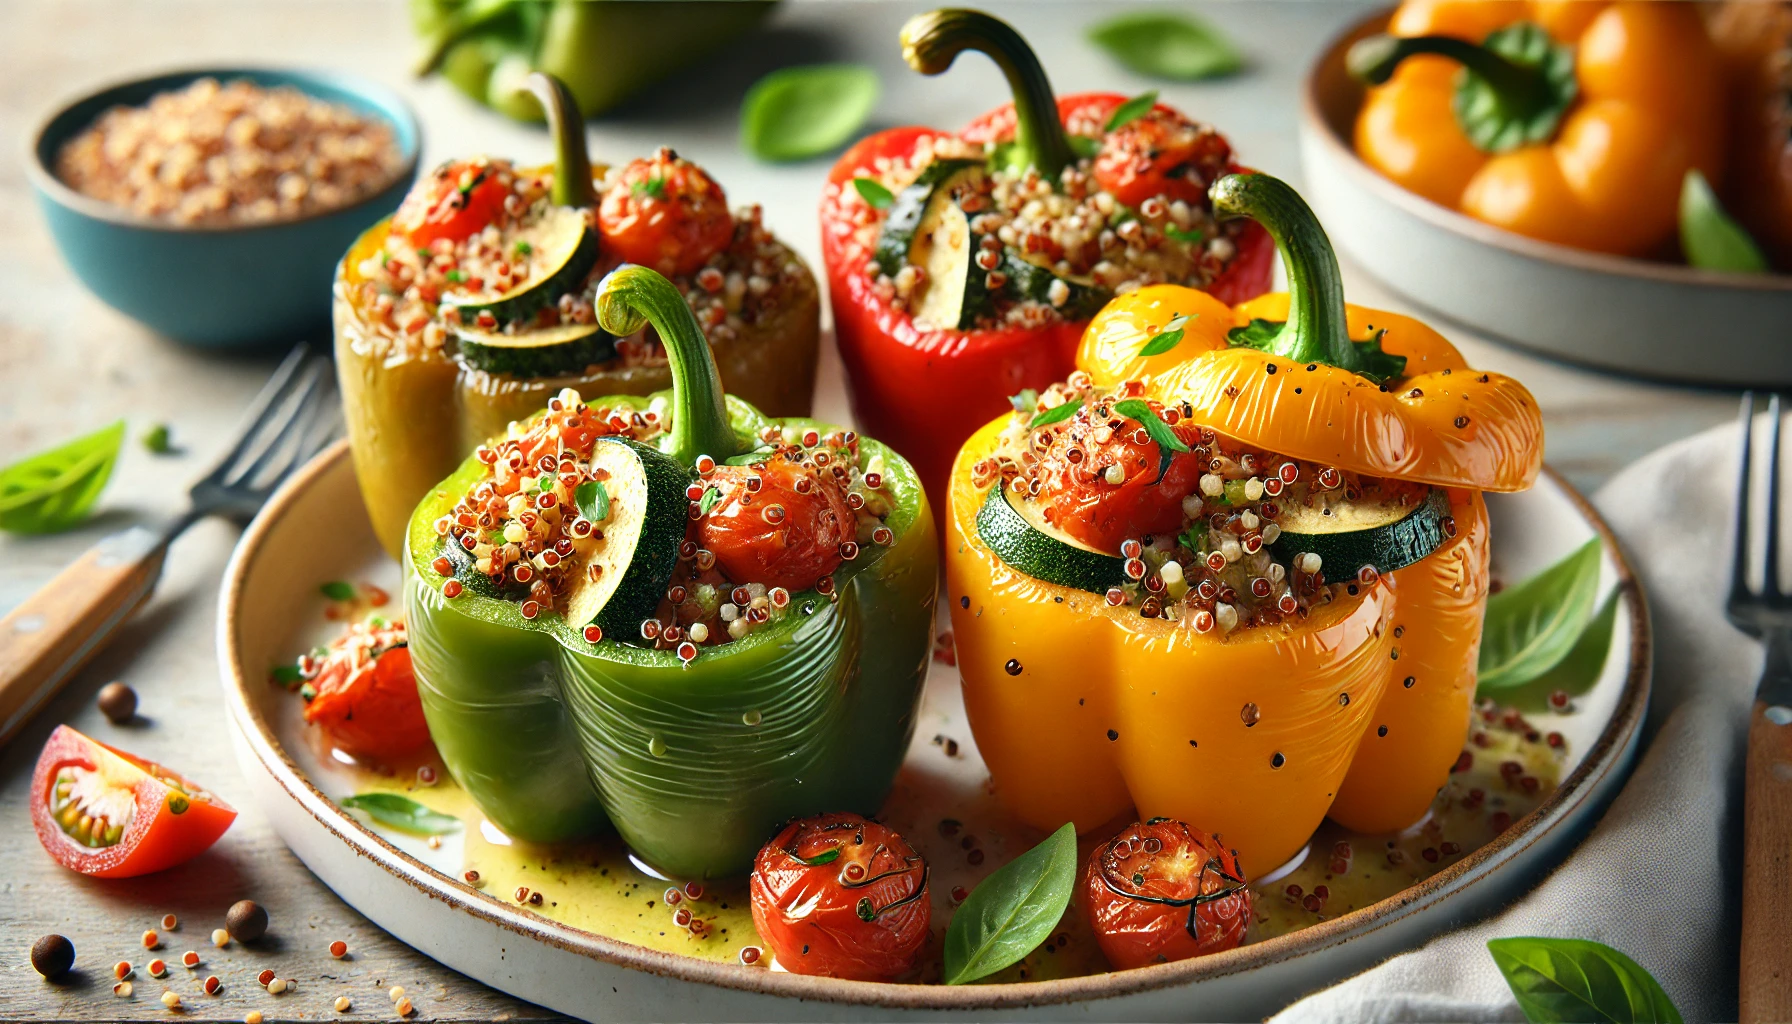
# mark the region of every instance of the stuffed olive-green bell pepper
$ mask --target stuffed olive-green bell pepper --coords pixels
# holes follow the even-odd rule
[[[639,857],[670,876],[715,877],[746,873],[758,847],[792,817],[842,810],[875,813],[887,793],[911,737],[930,653],[938,571],[935,528],[920,484],[909,464],[881,443],[811,419],[768,419],[744,402],[724,396],[714,360],[689,308],[669,280],[641,266],[623,266],[606,277],[596,293],[599,320],[620,335],[650,321],[667,344],[674,386],[667,393],[582,400],[565,390],[541,413],[481,447],[417,506],[407,537],[405,593],[413,661],[429,729],[449,769],[493,824],[518,839],[556,841],[592,834],[608,819]]]
[[[377,536],[396,557],[409,516],[429,486],[448,474],[475,445],[539,409],[561,389],[571,387],[583,395],[649,394],[671,385],[670,363],[652,329],[619,337],[597,323],[590,291],[604,272],[628,261],[651,266],[673,278],[700,321],[728,390],[774,416],[808,413],[819,335],[819,293],[813,276],[797,255],[765,229],[756,206],[731,213],[724,191],[701,169],[666,149],[613,170],[591,167],[578,108],[562,83],[537,73],[530,84],[549,117],[557,153],[554,167],[528,168],[486,157],[444,163],[418,184],[395,215],[364,233],[338,266],[335,288],[336,361],[358,478]]]

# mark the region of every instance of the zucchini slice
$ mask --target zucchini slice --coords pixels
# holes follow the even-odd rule
[[[1049,268],[1030,260],[1011,247],[1004,248],[1002,269],[1008,276],[1007,291],[1016,298],[1033,301],[1053,307],[1067,320],[1076,321],[1090,319],[1113,298],[1112,292],[1096,284],[1090,279],[1059,275]],[[1066,297],[1062,302],[1054,304],[1051,296],[1053,284],[1061,281],[1065,285]]]
[[[1036,518],[1027,502],[1021,502],[1018,507],[1010,499],[1007,487],[998,483],[991,487],[976,519],[979,537],[1009,566],[1027,575],[1046,582],[1100,594],[1126,581],[1123,558],[1085,546]]]
[[[874,257],[883,271],[893,277],[908,263],[915,237],[935,195],[950,196],[959,185],[975,183],[984,173],[982,162],[972,160],[941,159],[927,165],[915,180],[896,195],[890,206],[878,238]]]
[[[444,298],[443,305],[458,308],[463,323],[473,323],[479,314],[490,312],[501,326],[529,322],[542,309],[557,302],[561,295],[577,291],[582,287],[599,259],[599,243],[582,210],[570,207],[549,206],[538,219],[518,230],[507,240],[507,244],[527,242],[539,256],[538,268],[528,279],[495,298],[473,301],[456,300],[453,296]]]
[[[460,581],[465,591],[474,596],[513,601],[520,601],[527,597],[530,588],[525,584],[519,584],[508,578],[496,580],[490,575],[479,570],[474,555],[459,544],[448,538],[442,538],[441,543],[442,552],[453,565],[452,577]]]
[[[1283,508],[1278,523],[1282,531],[1272,548],[1278,558],[1290,564],[1296,556],[1309,552],[1319,555],[1327,580],[1344,581],[1368,566],[1385,575],[1425,558],[1442,545],[1446,535],[1443,521],[1451,515],[1449,497],[1443,489],[1431,488],[1424,501],[1412,506],[1395,501],[1338,503]]]
[[[680,546],[686,535],[689,501],[684,492],[691,475],[676,460],[652,447],[627,438],[599,438],[592,456],[592,466],[609,474],[603,484],[609,496],[609,517],[597,525],[604,537],[578,556],[573,585],[567,593],[565,619],[575,629],[595,621],[607,635],[617,638],[638,638],[640,623],[657,610],[676,567]],[[602,568],[595,580],[591,578],[588,567],[595,564]]]
[[[554,377],[577,373],[592,365],[607,362],[615,357],[615,338],[594,323],[564,325],[509,333],[460,327],[455,332],[460,359],[470,367],[490,373],[505,374],[520,378]]]

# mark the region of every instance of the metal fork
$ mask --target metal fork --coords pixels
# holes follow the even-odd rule
[[[1753,391],[1744,394],[1741,409],[1740,468],[1733,536],[1732,575],[1725,610],[1731,624],[1765,644],[1765,663],[1751,711],[1746,765],[1740,992],[1740,1018],[1743,1023],[1792,1020],[1792,836],[1792,597],[1780,587],[1781,397],[1774,393],[1768,403],[1769,432],[1766,508],[1759,590],[1749,585],[1752,481],[1752,442],[1756,397]]]
[[[329,441],[337,429],[334,376],[328,358],[301,344],[290,352],[246,412],[237,441],[209,473],[191,487],[189,509],[158,528],[137,526],[107,537],[0,620],[0,747],[106,643],[112,634],[154,592],[170,543],[198,520],[215,515],[243,523],[252,518],[282,480]]]

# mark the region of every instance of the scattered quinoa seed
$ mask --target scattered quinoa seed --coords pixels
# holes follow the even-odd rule
[[[141,944],[144,949],[155,949],[160,947],[160,939],[156,931],[152,930],[146,930],[141,937]]]
[[[161,1001],[166,1008],[170,1010],[178,1010],[181,1006],[181,997],[176,993],[171,990],[163,992],[161,997]]]
[[[271,984],[277,975],[270,969],[263,969],[258,976],[258,983],[265,987]]]
[[[336,940],[331,943],[329,947],[329,952],[332,957],[337,959],[341,959],[347,955],[348,947],[344,941],[340,940]]]
[[[191,968],[198,966],[200,962],[200,958],[197,952],[189,950],[183,953],[181,960],[184,966]]]
[[[334,1009],[339,1013],[347,1013],[352,1007],[351,1000],[346,996],[338,996],[334,1003]]]
[[[215,975],[211,975],[206,978],[204,982],[204,991],[209,995],[217,995],[221,989],[222,984],[219,978]]]
[[[251,1010],[244,1016],[244,1024],[263,1024],[263,1016],[261,1012],[257,1010]]]
[[[410,999],[406,998],[401,998],[397,1003],[395,1008],[397,1013],[402,1017],[408,1017],[412,1015],[414,1011],[413,1005]]]
[[[389,998],[395,1003],[402,999],[405,995],[405,990],[403,986],[395,985],[388,992]]]
[[[120,961],[115,964],[114,970],[115,978],[121,980],[128,978],[131,974],[133,969],[131,964],[127,961]]]
[[[133,994],[133,986],[131,982],[127,980],[119,980],[113,987],[113,992],[116,997],[123,998],[130,998]]]
[[[211,940],[215,947],[222,948],[226,946],[230,940],[229,932],[223,928],[213,929],[211,936]]]
[[[169,931],[176,930],[178,922],[175,914],[165,914],[161,921],[161,926],[162,930]]]

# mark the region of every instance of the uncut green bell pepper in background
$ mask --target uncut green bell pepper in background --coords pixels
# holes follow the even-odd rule
[[[493,823],[517,839],[555,841],[593,834],[607,817],[638,856],[666,874],[694,878],[745,874],[759,846],[790,818],[830,811],[876,812],[887,794],[912,734],[930,655],[938,573],[935,527],[918,478],[909,464],[881,443],[861,437],[858,454],[865,465],[880,459],[893,542],[869,547],[833,572],[834,598],[814,589],[792,594],[789,614],[683,664],[673,652],[619,642],[613,630],[594,646],[557,611],[526,620],[515,603],[466,591],[451,600],[433,563],[444,545],[433,526],[488,470],[475,456],[424,498],[411,519],[404,560],[410,642],[420,695],[432,735],[451,773]],[[648,320],[667,344],[674,388],[652,396],[597,399],[596,408],[665,408],[672,424],[657,446],[688,470],[703,453],[719,461],[759,449],[761,432],[776,424],[789,436],[839,429],[807,418],[773,420],[722,393],[716,365],[689,308],[669,280],[631,264],[614,270],[598,287],[598,317],[607,330],[629,333]]]
[[[776,0],[690,0],[674,3],[638,0],[412,0],[412,22],[426,49],[418,74],[438,71],[468,96],[520,121],[540,121],[542,112],[520,92],[530,71],[544,71],[567,83],[586,116],[600,115],[640,90],[714,52],[759,22],[772,8]]]

